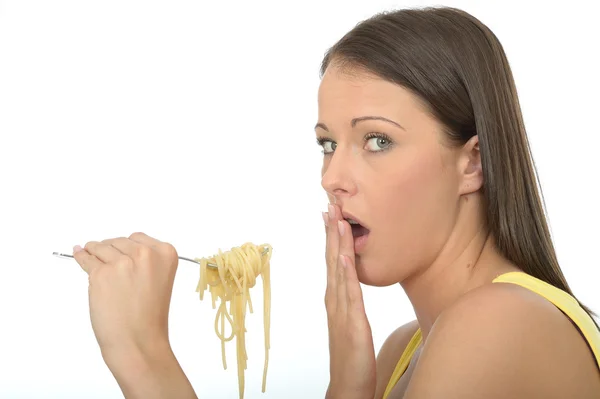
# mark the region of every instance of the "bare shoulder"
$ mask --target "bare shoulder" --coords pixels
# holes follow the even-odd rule
[[[428,337],[405,395],[405,399],[422,398],[513,398],[544,399],[569,397],[586,398],[598,397],[600,390],[600,373],[590,350],[579,331],[561,311],[543,297],[522,287],[512,284],[495,283],[478,288],[466,294],[438,317]]]
[[[384,392],[395,367],[403,352],[411,339],[419,327],[417,320],[414,320],[398,328],[392,332],[384,342],[378,354],[376,366],[377,372],[377,385],[375,398],[381,398]]]

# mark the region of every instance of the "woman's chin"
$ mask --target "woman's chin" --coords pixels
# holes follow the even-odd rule
[[[356,269],[358,280],[365,285],[381,287],[388,286],[395,284],[398,281],[391,281],[389,274],[385,272],[385,268],[369,266],[368,263],[362,261],[361,257],[357,256],[355,260],[356,262]]]

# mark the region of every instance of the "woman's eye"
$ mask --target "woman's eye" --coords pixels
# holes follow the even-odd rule
[[[391,141],[383,137],[372,137],[367,140],[367,149],[370,151],[376,152],[377,151],[381,151],[386,149],[391,145]]]
[[[324,141],[322,144],[324,154],[328,154],[334,152],[337,146],[337,143],[330,141]]]

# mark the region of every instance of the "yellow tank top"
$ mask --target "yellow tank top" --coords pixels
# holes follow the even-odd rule
[[[492,281],[495,283],[500,282],[517,284],[534,292],[544,297],[565,313],[579,328],[592,350],[600,371],[600,334],[592,319],[581,307],[575,298],[564,291],[530,275],[522,272],[511,272],[500,275]],[[419,328],[409,342],[398,362],[389,381],[383,396],[383,399],[387,398],[393,388],[406,370],[415,351],[422,342],[422,336],[421,331]]]

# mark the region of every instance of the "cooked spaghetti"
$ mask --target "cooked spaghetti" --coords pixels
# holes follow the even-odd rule
[[[240,399],[244,397],[244,372],[247,362],[247,355],[245,343],[245,323],[246,307],[253,314],[252,304],[249,291],[256,283],[256,279],[260,275],[262,279],[263,291],[264,329],[265,355],[262,386],[262,393],[266,388],[266,377],[268,365],[268,352],[270,348],[270,260],[273,248],[268,244],[258,246],[251,243],[246,243],[239,247],[235,247],[226,253],[219,250],[218,255],[208,258],[195,259],[200,262],[200,277],[196,292],[200,292],[200,300],[203,300],[204,293],[208,287],[212,297],[212,305],[215,310],[217,297],[220,301],[215,320],[215,331],[221,342],[223,367],[227,369],[225,350],[225,342],[236,339],[239,391]],[[230,336],[225,335],[225,322],[231,326],[231,332]],[[217,268],[207,267],[208,263],[216,264]]]

